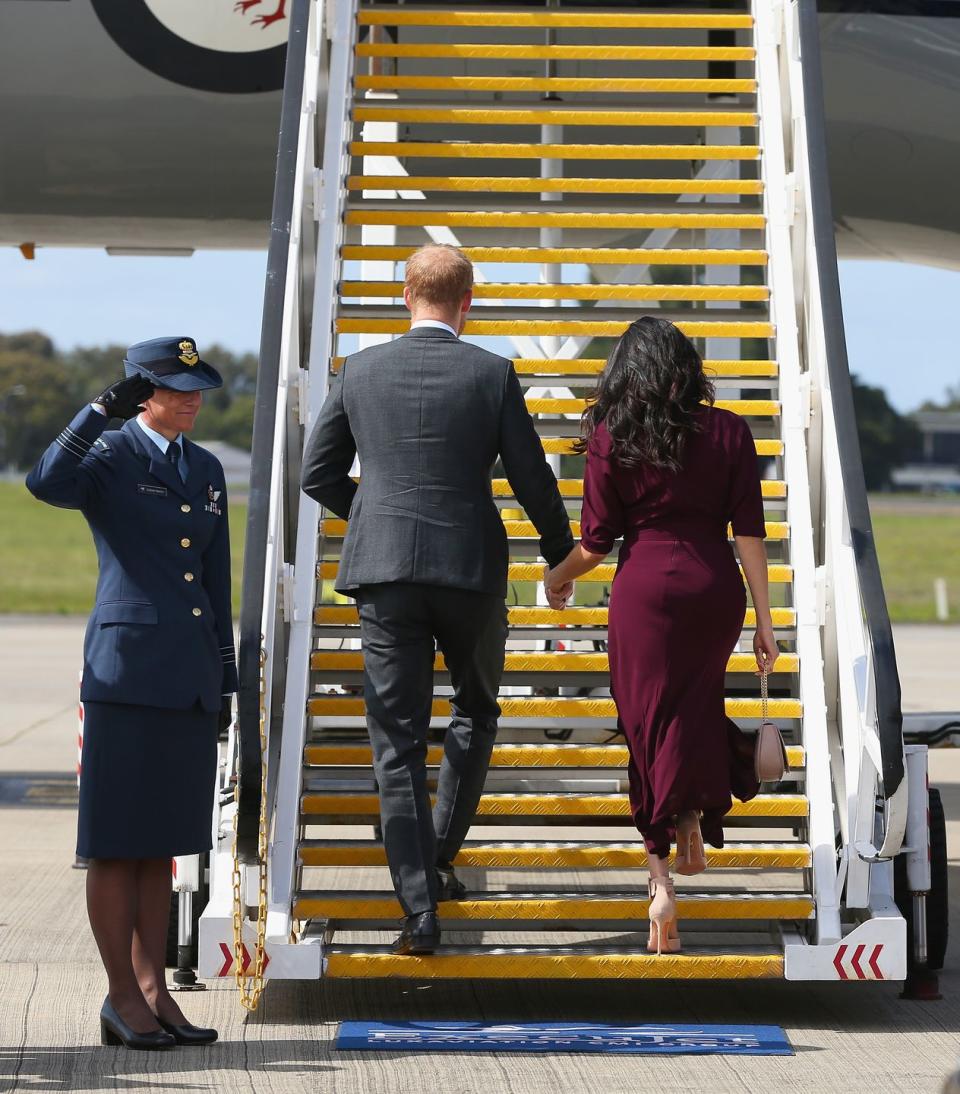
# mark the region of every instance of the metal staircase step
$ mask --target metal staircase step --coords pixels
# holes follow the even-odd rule
[[[476,816],[485,818],[520,817],[540,818],[557,817],[618,818],[631,819],[628,797],[623,793],[584,794],[564,792],[542,794],[526,792],[522,793],[484,793],[481,797]],[[303,793],[301,805],[302,811],[307,817],[323,816],[326,824],[352,823],[354,817],[374,817],[379,815],[379,799],[376,793],[337,794],[321,793]],[[734,801],[728,816],[733,819],[746,818],[761,818],[766,820],[801,819],[808,815],[808,801],[804,796],[793,794],[762,794],[747,802]]]
[[[583,718],[616,721],[618,711],[612,698],[500,696],[499,703],[501,710],[501,724],[510,719],[556,719]],[[309,715],[319,717],[351,716],[365,717],[366,705],[362,698],[337,695],[323,695],[310,698],[307,703]],[[725,702],[726,713],[729,718],[761,718],[761,701],[757,699],[727,698]],[[802,706],[798,699],[769,699],[769,713],[774,718],[801,718]],[[451,710],[449,698],[434,698],[432,705],[432,716],[436,718],[449,718]]]
[[[512,627],[535,626],[561,626],[568,629],[568,637],[576,638],[575,626],[607,627],[608,609],[604,607],[568,607],[561,614],[548,607],[509,607],[508,612],[508,622]],[[357,607],[352,605],[323,605],[315,607],[314,620],[317,625],[358,625]],[[772,608],[771,613],[774,628],[790,628],[796,625],[796,614],[792,608]],[[743,626],[750,629],[756,625],[756,617],[754,609],[748,607]]]
[[[627,922],[648,919],[649,901],[646,895],[606,892],[579,891],[574,893],[540,892],[494,892],[470,893],[462,900],[442,902],[438,909],[441,920],[448,921],[452,929],[459,922],[484,921],[494,930],[529,929],[529,924],[556,922],[565,930],[593,930],[598,922],[609,921]],[[700,893],[684,891],[677,898],[678,918],[693,920],[806,920],[813,914],[813,901],[808,895],[800,893],[726,893],[715,891]],[[336,921],[344,928],[357,929],[356,920],[363,921],[368,927],[393,926],[403,913],[395,894],[386,892],[355,892],[307,890],[297,893],[293,914],[300,919],[319,918]]]
[[[583,263],[599,265],[722,265],[753,266],[766,265],[769,259],[765,250],[736,248],[675,248],[576,247],[474,246],[465,245],[462,250],[474,262],[499,263]],[[417,249],[412,246],[366,244],[345,244],[341,249],[342,259],[358,261],[404,261]]]
[[[640,839],[630,842],[576,841],[557,842],[541,841],[467,841],[453,863],[459,868],[611,870],[642,868],[647,865],[647,853]],[[808,845],[801,843],[760,843],[728,842],[723,849],[706,848],[708,869],[749,870],[802,870],[810,867],[813,859]],[[311,867],[386,867],[386,857],[382,843],[368,840],[303,839],[298,846],[300,865]],[[670,863],[672,867],[675,855],[671,852]]]
[[[346,181],[348,191],[399,191],[485,193],[525,193],[648,194],[759,195],[764,191],[761,180],[739,179],[734,180],[581,178],[570,177],[554,178],[532,178],[512,176],[406,176],[365,174],[349,176]]]
[[[496,744],[490,762],[491,768],[625,768],[629,758],[627,746],[620,744],[599,745],[565,744]],[[338,742],[306,745],[304,756],[304,764],[319,766],[372,766],[371,749],[369,745]],[[792,770],[802,769],[805,761],[804,749],[792,745],[788,750],[788,760]],[[443,745],[428,746],[427,766],[438,766],[443,757]]]
[[[604,653],[553,651],[541,652],[507,651],[504,669],[506,674],[563,673],[595,673],[606,677],[609,672],[608,654]],[[359,673],[363,670],[363,651],[345,651],[315,650],[311,656],[310,666],[312,670],[333,673],[342,672]],[[757,668],[756,658],[751,654],[732,654],[727,663],[727,673],[755,673]],[[795,654],[784,653],[777,659],[775,674],[794,673],[799,669],[799,660]],[[446,672],[444,656],[439,652],[435,657],[434,672]]]
[[[524,319],[478,320],[466,320],[464,331],[467,335],[558,335],[574,337],[591,337],[596,336],[619,337],[629,324],[626,320],[607,321]],[[719,320],[708,322],[702,321],[680,320],[675,323],[688,337],[773,338],[775,331],[773,323]],[[409,320],[368,315],[342,315],[334,322],[337,334],[361,333],[374,334],[401,334],[409,330]]]
[[[757,114],[751,111],[722,111],[693,108],[673,110],[625,109],[597,109],[589,107],[561,108],[547,104],[533,106],[457,107],[370,105],[365,103],[354,106],[352,116],[354,123],[373,122],[393,122],[412,125],[439,124],[462,126],[467,125],[537,125],[636,127],[700,127],[755,128],[758,123]]]
[[[751,29],[754,19],[749,14],[701,14],[619,12],[533,11],[465,10],[411,10],[406,8],[373,6],[363,9],[358,13],[358,25],[476,27],[547,28],[688,29]]]
[[[552,285],[496,282],[476,285],[473,292],[476,299],[612,300],[717,301],[768,301],[769,290],[764,286],[684,285],[646,285],[558,284]],[[403,294],[403,282],[347,281],[338,286],[341,298],[378,298],[401,299]]]
[[[762,480],[761,489],[763,497],[769,499],[781,499],[786,497],[786,483],[782,480]],[[582,498],[583,479],[559,479],[558,486],[563,497]],[[494,497],[503,497],[516,498],[508,479],[493,479],[492,486]],[[769,581],[789,581],[793,578],[789,576],[777,577],[773,574],[782,574],[791,568],[782,566],[770,566]],[[593,580],[601,580],[593,570]],[[542,566],[539,577],[542,578]]]
[[[344,221],[347,226],[377,225],[426,227],[437,226],[516,229],[521,228],[556,228],[602,230],[620,229],[633,230],[645,228],[654,229],[672,228],[695,231],[707,229],[762,230],[766,224],[764,215],[753,213],[643,213],[567,212],[555,211],[519,212],[491,210],[474,211],[457,209],[408,210],[398,204],[388,209],[353,208],[347,210]]]
[[[486,161],[499,159],[622,160],[649,161],[653,160],[694,162],[728,160],[747,161],[760,159],[760,149],[757,145],[655,144],[561,144],[526,142],[496,143],[490,142],[359,141],[349,143],[350,156],[367,157],[482,159]]]
[[[509,563],[507,577],[510,582],[530,581],[539,582],[543,580],[544,566],[539,563]],[[768,581],[772,584],[790,584],[793,580],[793,567],[782,564],[769,564],[767,569],[768,573]],[[616,564],[601,564],[589,573],[589,581],[608,582],[613,581],[617,569]],[[322,561],[317,567],[318,577],[322,579],[331,579],[335,577],[340,563],[333,561]],[[580,480],[561,480],[561,492],[567,496],[579,496],[582,491],[582,484]],[[579,488],[579,492],[574,493],[572,489],[564,490],[562,484],[565,481]],[[497,483],[502,483],[506,485],[505,480],[494,480],[494,495],[498,494]]]
[[[504,519],[503,523],[508,537],[512,539],[526,539],[539,538],[539,534],[534,524],[530,521],[515,519]],[[320,533],[327,539],[342,539],[346,532],[347,521],[336,518],[327,518],[319,522]],[[787,522],[777,521],[767,521],[765,527],[767,540],[784,540],[789,538],[789,526]],[[581,531],[579,521],[571,521],[571,531],[575,539],[580,539]],[[732,536],[731,530],[728,526],[728,537]]]
[[[782,952],[722,953],[698,952],[689,947],[683,954],[658,956],[641,951],[631,952],[618,947],[528,947],[492,946],[487,948],[443,946],[430,957],[396,956],[386,947],[339,945],[325,947],[325,976],[337,978],[487,979],[535,980],[542,979],[680,979],[693,980],[766,979],[783,977],[784,961]]]
[[[578,438],[572,437],[542,437],[541,441],[545,452],[549,454],[568,454],[572,452],[572,446]],[[755,446],[758,455],[767,456],[782,456],[784,449],[782,441],[774,439],[755,439]]]
[[[477,59],[498,60],[552,60],[651,61],[675,62],[696,61],[753,61],[756,55],[752,47],[626,45],[622,44],[592,45],[533,45],[481,43],[381,43],[359,42],[355,50],[356,57]]]

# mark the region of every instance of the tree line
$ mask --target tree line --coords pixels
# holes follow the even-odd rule
[[[59,351],[50,338],[39,332],[33,331],[0,336],[0,468],[28,469],[80,407],[122,375],[125,346],[85,347]],[[250,450],[258,359],[255,353],[236,354],[216,344],[204,348],[203,357],[223,374],[224,387],[204,393],[204,405],[196,433],[199,440],[220,440],[245,450]],[[853,376],[854,400],[868,490],[879,490],[888,487],[892,470],[916,455],[919,448],[919,432],[913,422],[890,406],[883,389],[865,384]],[[960,388],[948,390],[946,407],[925,404],[923,409],[953,409],[960,405]]]
[[[27,470],[80,408],[124,374],[123,359],[126,346],[116,345],[58,350],[51,339],[38,331],[0,335],[0,467]],[[204,393],[204,405],[194,434],[198,440],[220,440],[245,450],[250,450],[258,358],[254,353],[236,354],[216,344],[203,348],[202,357],[223,375],[224,387]]]

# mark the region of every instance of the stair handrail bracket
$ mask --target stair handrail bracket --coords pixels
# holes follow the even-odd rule
[[[322,156],[315,179],[315,221],[316,241],[312,304],[312,321],[307,367],[300,379],[300,451],[318,415],[328,391],[335,342],[334,323],[340,269],[350,134],[357,0],[339,0],[325,5],[313,0],[314,9],[325,7],[324,40],[329,52],[322,140],[312,140],[312,130],[303,137],[311,156],[317,148]],[[292,898],[296,888],[297,850],[301,824],[300,811],[302,761],[308,726],[307,704],[310,688],[310,663],[314,634],[312,609],[317,578],[319,505],[299,491],[297,519],[298,533],[294,557],[282,731],[282,746],[277,773],[277,788],[269,851],[270,866],[267,941],[282,944],[293,937]],[[305,109],[315,110],[316,91],[312,100],[305,95]],[[299,318],[293,310],[290,321],[299,325]],[[294,223],[300,222],[300,211],[295,209]],[[299,288],[299,277],[295,286],[288,286],[288,293]]]
[[[824,675],[834,783],[842,842],[841,875],[846,909],[870,908],[877,880],[875,867],[899,853],[907,822],[905,765],[899,683],[892,634],[873,536],[856,427],[841,308],[834,229],[827,170],[822,79],[815,0],[793,0],[772,6],[758,1],[754,5],[775,34],[782,87],[792,108],[782,117],[784,131],[792,141],[791,187],[795,200],[791,227],[798,326],[810,394],[809,460],[815,525],[819,531],[816,561],[823,590]]]

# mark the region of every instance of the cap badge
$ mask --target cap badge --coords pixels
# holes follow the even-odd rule
[[[180,361],[189,366],[195,366],[199,360],[199,356],[195,349],[194,344],[188,340],[184,340],[179,343],[180,354],[178,356]]]

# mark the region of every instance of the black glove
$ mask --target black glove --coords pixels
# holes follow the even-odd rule
[[[232,695],[224,695],[222,698],[222,705],[218,717],[218,737],[222,740],[227,740],[229,729],[232,719]]]
[[[92,401],[103,406],[109,417],[127,419],[135,417],[142,409],[141,404],[153,395],[154,386],[142,376],[138,374],[113,383]]]

